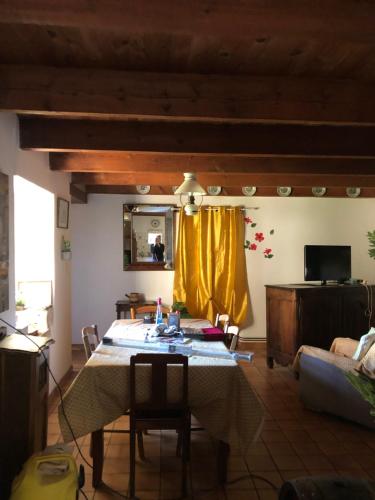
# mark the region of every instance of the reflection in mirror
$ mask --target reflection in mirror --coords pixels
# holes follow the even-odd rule
[[[124,247],[123,254],[124,270],[151,270],[172,269],[174,262],[174,210],[177,208],[173,205],[143,205],[139,204],[133,205],[127,204],[123,206],[123,241]]]

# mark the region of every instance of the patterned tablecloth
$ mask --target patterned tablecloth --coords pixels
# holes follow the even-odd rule
[[[263,409],[255,393],[249,384],[240,366],[231,359],[197,356],[190,356],[189,361],[189,403],[192,413],[206,430],[215,438],[223,441],[239,449],[244,453],[259,433],[263,420]],[[100,344],[65,394],[63,401],[64,410],[76,438],[99,429],[121,416],[129,405],[129,370],[130,356],[136,354],[137,350]],[[144,325],[141,320],[116,320],[105,336],[123,338],[143,339],[146,332],[153,325]],[[193,345],[203,349],[216,350],[222,353],[226,348],[222,342],[213,342],[193,341]],[[59,420],[64,441],[71,441],[73,437],[59,404]],[[200,328],[211,325],[206,320],[193,320],[183,321],[182,326]],[[174,373],[168,374],[168,387],[178,386],[178,381],[174,384]],[[147,377],[145,372],[145,392],[150,388],[146,381]],[[169,384],[170,376],[173,382]]]

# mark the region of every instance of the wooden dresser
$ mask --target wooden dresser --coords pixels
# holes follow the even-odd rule
[[[266,285],[267,342],[267,364],[272,369],[274,360],[282,365],[286,365],[292,362],[296,353],[301,345],[305,344],[328,349],[335,337],[347,337],[358,339],[369,330],[369,313],[372,307],[374,312],[372,318],[371,326],[375,325],[375,286],[351,285],[335,285],[317,286],[300,284],[302,285]]]
[[[13,334],[0,341],[0,478],[0,492],[6,492],[7,497],[12,479],[20,470],[24,462],[35,452],[45,448],[47,440],[48,406],[48,382],[49,376],[45,359],[38,349],[26,337],[19,334]],[[52,340],[47,337],[32,336],[31,338],[42,349],[47,360],[49,352],[48,345]]]

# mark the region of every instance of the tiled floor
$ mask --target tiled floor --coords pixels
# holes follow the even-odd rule
[[[229,480],[233,482],[222,488],[217,485],[215,473],[215,445],[206,432],[193,432],[190,471],[190,498],[202,500],[273,500],[278,498],[278,492],[272,489],[270,485],[255,476],[266,478],[279,488],[285,480],[299,476],[335,474],[363,478],[375,478],[375,436],[371,431],[327,415],[320,415],[304,409],[298,398],[298,384],[289,369],[277,366],[272,371],[265,366],[265,343],[251,343],[243,347],[256,353],[254,361],[251,365],[242,365],[249,381],[261,399],[266,409],[265,425],[258,441],[254,443],[246,457],[241,457],[233,449],[229,463]],[[144,438],[147,462],[137,462],[136,493],[140,499],[171,499],[180,497],[180,460],[175,456],[176,436],[174,432],[152,432]],[[86,465],[75,448],[76,463],[84,463],[86,475],[85,493],[90,500],[123,498],[108,487],[127,495],[129,460],[127,434],[105,434],[104,482],[108,485],[94,491],[91,485],[90,467]],[[61,439],[56,411],[57,401],[52,404],[49,422],[49,445]],[[89,435],[78,440],[84,457],[91,464],[89,452]],[[74,369],[78,370],[84,362],[84,352],[73,350]],[[127,426],[126,416],[114,423],[113,427]]]

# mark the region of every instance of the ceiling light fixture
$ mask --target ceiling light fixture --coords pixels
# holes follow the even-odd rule
[[[197,181],[195,173],[184,173],[184,181],[176,190],[174,194],[180,195],[181,204],[184,208],[186,215],[195,215],[198,213],[199,207],[195,202],[195,196],[199,195],[203,196],[207,194],[205,190],[200,185]],[[187,204],[182,202],[182,195],[187,194],[188,196]]]

